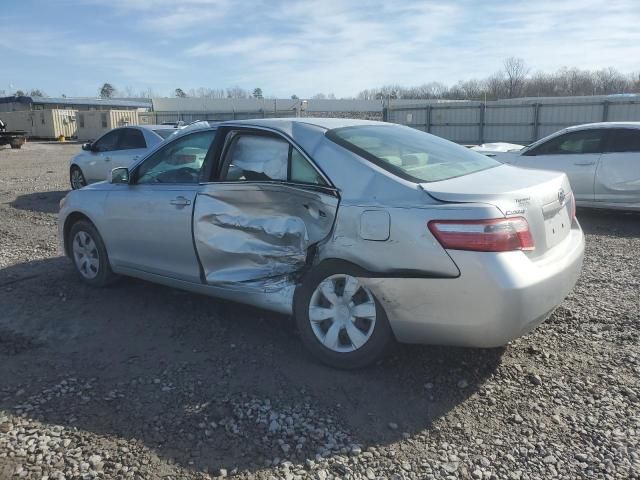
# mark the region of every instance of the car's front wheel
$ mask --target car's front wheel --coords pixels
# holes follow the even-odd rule
[[[70,181],[72,189],[75,190],[79,189],[87,185],[85,178],[81,169],[75,165],[73,165],[70,170]]]
[[[328,261],[321,264],[308,274],[296,295],[296,305],[295,318],[303,341],[309,350],[322,362],[334,367],[346,369],[361,368],[381,358],[393,340],[393,335],[384,311],[372,292],[358,277],[358,272],[347,263],[336,261]]]
[[[94,225],[88,221],[84,220],[80,220],[73,224],[70,230],[68,240],[70,243],[68,249],[77,272],[83,281],[92,286],[101,287],[109,285],[115,281],[117,277],[112,271],[109,262],[106,249],[102,239]]]

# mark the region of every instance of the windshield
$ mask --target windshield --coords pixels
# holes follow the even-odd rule
[[[330,131],[327,135],[330,139],[361,156],[371,161],[402,178],[417,182],[434,182],[465,175],[500,165],[500,162],[444,139],[408,127],[391,125],[371,125],[340,128]]]
[[[176,129],[155,129],[153,131],[164,139],[168,138],[170,135],[176,131]]]

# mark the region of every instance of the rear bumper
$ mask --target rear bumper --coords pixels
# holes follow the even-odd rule
[[[481,347],[494,347],[503,345],[529,332],[545,320],[573,289],[581,272],[584,250],[584,236],[576,220],[569,235],[544,256],[532,261],[522,252],[488,253],[453,251],[448,252],[461,271],[459,278],[445,279],[417,279],[375,278],[363,279],[370,287],[384,307],[396,338],[401,342]]]

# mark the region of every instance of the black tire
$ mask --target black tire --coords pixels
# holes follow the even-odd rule
[[[67,249],[76,271],[83,282],[94,287],[105,287],[111,284],[117,280],[117,275],[113,273],[110,266],[107,252],[103,241],[99,233],[93,224],[86,220],[79,220],[71,226],[67,241],[68,242]],[[74,242],[78,242],[81,247],[87,235],[95,246],[95,252],[85,255],[93,259],[97,259],[97,268],[94,269],[81,267],[82,262],[74,250]],[[91,274],[86,273],[91,269]],[[91,277],[92,273],[96,275]]]
[[[87,185],[86,180],[82,171],[78,166],[74,165],[70,169],[70,180],[71,188],[74,190],[81,188]],[[74,176],[78,175],[77,176],[78,181],[75,181]]]
[[[295,320],[301,337],[304,344],[315,357],[323,363],[332,367],[342,369],[358,369],[371,364],[382,358],[394,341],[394,336],[383,308],[372,292],[368,291],[375,303],[376,316],[373,331],[367,341],[361,347],[349,352],[337,352],[326,347],[314,333],[309,316],[310,303],[317,287],[326,279],[334,275],[347,275],[355,277],[363,277],[363,272],[349,263],[337,260],[327,260],[312,269],[305,277],[296,291],[294,310]]]

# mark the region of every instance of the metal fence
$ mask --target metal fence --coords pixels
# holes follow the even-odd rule
[[[390,105],[384,109],[383,116],[385,121],[402,124],[437,135],[462,144],[479,144],[493,142],[506,142],[522,144],[528,144],[566,127],[586,123],[609,121],[640,121],[640,99],[620,98],[616,99],[599,97],[585,98],[577,98],[569,99],[545,99],[539,102],[534,99],[488,102],[462,102],[438,103],[409,106],[405,105]]]

